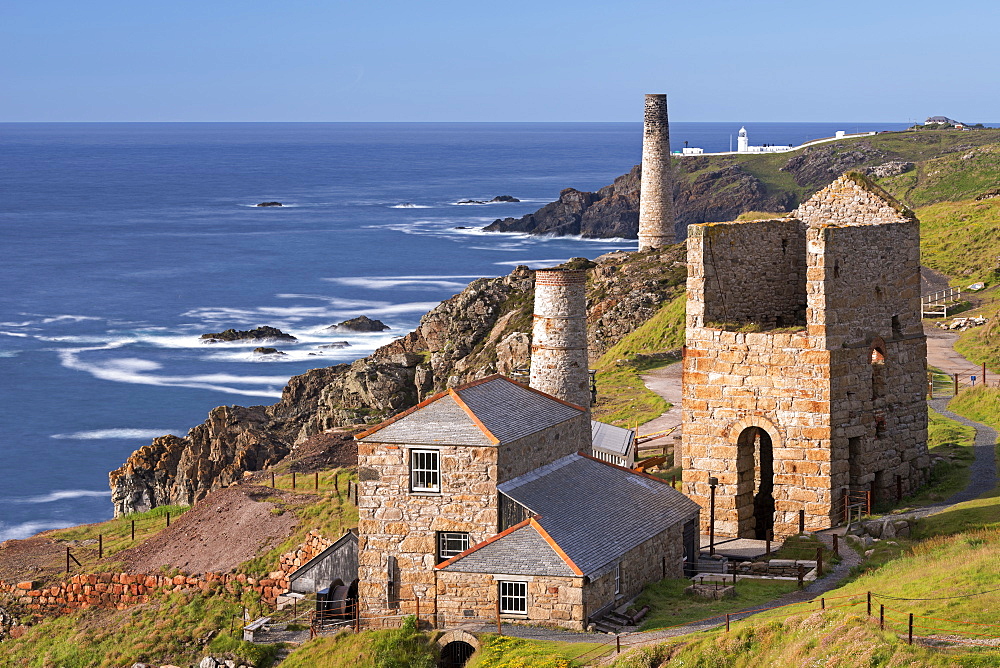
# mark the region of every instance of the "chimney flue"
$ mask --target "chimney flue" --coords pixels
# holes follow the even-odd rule
[[[646,94],[645,105],[639,219],[639,250],[656,249],[675,243],[673,199],[673,180],[671,172],[669,130],[666,94]]]
[[[587,345],[586,316],[586,273],[582,270],[554,270],[536,270],[535,277],[534,317],[531,353],[530,386],[588,410],[591,399]]]

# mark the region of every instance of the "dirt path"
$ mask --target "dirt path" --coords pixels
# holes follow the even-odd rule
[[[958,338],[958,334],[941,329],[933,325],[929,325],[924,328],[927,339],[927,360],[928,366],[936,367],[951,375],[957,373],[964,378],[964,382],[968,382],[968,377],[974,375],[978,377],[982,375],[982,367],[971,363],[952,348]]]
[[[681,425],[681,391],[682,365],[679,361],[640,376],[647,388],[659,395],[672,404],[671,408],[660,416],[642,425],[639,430],[642,435],[663,431]]]

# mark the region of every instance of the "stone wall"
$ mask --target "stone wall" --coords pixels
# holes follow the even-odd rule
[[[589,410],[591,402],[587,340],[586,272],[582,270],[540,270],[535,272],[534,316],[531,351],[530,387]]]
[[[899,475],[905,492],[923,483],[926,469],[925,343],[919,318],[919,232],[916,220],[859,176],[844,176],[800,208],[804,223],[791,219],[694,226],[690,227],[687,330],[684,364],[682,460],[684,491],[707,509],[710,495],[709,477],[717,477],[715,532],[752,538],[771,521],[776,536],[796,533],[798,510],[805,510],[807,529],[837,525],[843,513],[842,497],[846,490],[873,490],[877,498],[890,494]],[[784,296],[762,284],[759,277],[796,246],[785,234],[806,222],[802,264],[785,263],[796,286],[801,278],[796,266],[805,266],[806,319],[802,331],[731,331],[713,318],[724,299],[730,315],[738,302],[762,302],[751,309],[761,314],[772,297],[776,315],[786,308]],[[702,514],[702,531],[707,533],[709,517]]]
[[[682,522],[656,537],[629,551],[621,559],[619,594],[615,596],[615,571],[614,564],[610,564],[607,571],[594,577],[585,587],[583,596],[588,617],[602,614],[611,607],[622,604],[642,592],[644,587],[665,577],[670,578],[683,577],[684,555]]]
[[[431,599],[433,594],[437,531],[469,531],[471,544],[476,544],[495,534],[498,526],[496,485],[498,478],[496,447],[439,446],[441,470],[440,493],[414,493],[409,490],[409,449],[404,446],[362,442],[358,443],[360,480],[358,484],[359,538],[359,598],[362,611],[370,614],[390,610],[386,599]],[[388,586],[391,578],[394,584],[391,592]]]
[[[690,227],[688,241],[690,267],[698,273],[693,278],[701,293],[701,299],[689,301],[689,317],[694,318],[697,326],[713,323],[730,323],[736,325],[755,323],[763,327],[784,327],[805,324],[806,306],[805,228],[801,222],[793,219],[775,219],[761,225],[759,221],[740,223],[698,225]]]
[[[76,574],[63,582],[43,586],[33,581],[10,583],[0,580],[0,594],[6,594],[34,615],[60,614],[91,607],[111,609],[125,609],[134,605],[148,602],[151,595],[160,592],[200,589],[204,591],[220,586],[232,592],[238,587],[245,587],[258,593],[266,604],[274,605],[278,596],[288,589],[288,575],[334,543],[316,531],[311,531],[306,541],[293,551],[280,555],[280,569],[263,578],[231,573],[215,573],[166,575],[162,572],[144,573],[101,572]]]
[[[646,94],[645,99],[644,126],[638,227],[639,249],[659,248],[675,243],[673,199],[673,184],[666,94]]]
[[[583,578],[546,576],[497,576],[486,574],[439,571],[437,575],[436,598],[441,623],[450,625],[469,617],[481,620],[495,620],[498,592],[498,580],[527,581],[527,615],[500,615],[506,621],[516,621],[535,624],[549,624],[577,630],[583,630],[585,612],[583,602]]]

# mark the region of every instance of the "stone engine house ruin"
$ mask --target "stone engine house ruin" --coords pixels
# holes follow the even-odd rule
[[[686,339],[683,373],[683,424],[682,457],[684,492],[706,509],[710,501],[709,477],[716,477],[716,534],[761,539],[771,530],[778,536],[797,533],[799,511],[804,510],[806,529],[828,528],[842,520],[847,492],[870,491],[874,500],[885,498],[899,485],[906,494],[924,482],[927,469],[926,344],[920,320],[919,229],[916,218],[861,175],[846,174],[814,196],[789,217],[762,221],[700,224],[689,226]],[[702,513],[702,527],[707,533],[708,513]]]

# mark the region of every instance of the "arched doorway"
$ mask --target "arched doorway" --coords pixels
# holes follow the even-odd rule
[[[737,441],[737,461],[738,477],[736,503],[739,537],[765,540],[769,532],[773,531],[775,506],[773,493],[774,486],[773,446],[771,436],[762,427],[751,426],[744,429],[740,434]]]
[[[441,657],[438,665],[441,668],[463,668],[468,660],[475,651],[475,648],[467,642],[460,640],[456,640],[448,643],[441,649]]]

